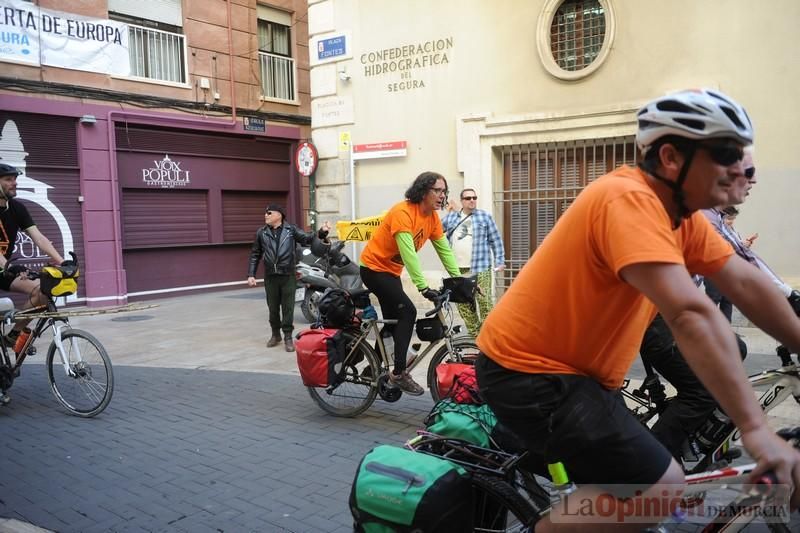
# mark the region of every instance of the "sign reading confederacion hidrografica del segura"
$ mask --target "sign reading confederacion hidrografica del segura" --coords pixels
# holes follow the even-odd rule
[[[401,80],[387,83],[387,92],[397,92],[426,87],[424,80],[413,77],[414,71],[448,65],[450,61],[449,55],[453,47],[453,37],[446,38],[436,39],[394,47],[370,51],[360,55],[360,60],[364,70],[365,77],[371,77],[388,74],[399,74]]]

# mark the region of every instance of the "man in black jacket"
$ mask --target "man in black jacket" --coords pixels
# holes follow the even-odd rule
[[[309,245],[314,237],[314,233],[306,233],[294,225],[285,222],[285,212],[283,207],[275,204],[269,204],[265,214],[265,225],[258,230],[251,249],[247,282],[249,286],[255,287],[257,283],[255,277],[257,271],[259,258],[263,258],[265,269],[264,283],[272,335],[267,342],[267,347],[277,346],[281,341],[281,329],[284,337],[286,351],[290,352],[294,351],[292,335],[296,285],[295,270],[296,261],[295,252],[296,243],[303,245]],[[321,240],[327,238],[330,227],[327,221],[317,234]]]

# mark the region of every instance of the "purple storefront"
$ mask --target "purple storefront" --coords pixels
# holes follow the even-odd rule
[[[301,222],[300,178],[292,163],[292,154],[301,136],[301,126],[267,124],[266,133],[243,131],[241,120],[236,121],[132,110],[123,111],[104,106],[4,95],[0,97],[0,160],[21,167],[26,174],[19,179],[19,198],[26,202],[38,226],[61,251],[74,250],[81,259],[83,276],[79,292],[73,300],[91,305],[110,305],[162,295],[241,286],[246,278],[248,253],[256,230],[263,222],[264,206],[273,202],[285,204],[289,220]],[[21,236],[17,242],[17,253],[34,263],[37,253]]]

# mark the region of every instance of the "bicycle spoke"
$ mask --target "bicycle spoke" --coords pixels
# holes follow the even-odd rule
[[[113,390],[113,375],[110,361],[101,344],[89,334],[80,330],[68,329],[62,333],[63,353],[58,349],[58,345],[53,341],[48,352],[48,373],[52,389],[58,401],[73,414],[85,417],[95,416],[109,404]],[[63,373],[62,358],[66,358],[70,372]]]

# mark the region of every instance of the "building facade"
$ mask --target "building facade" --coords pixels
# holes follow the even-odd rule
[[[749,111],[757,129],[756,156],[759,181],[736,223],[742,233],[760,232],[755,248],[789,283],[800,283],[800,234],[793,230],[800,222],[800,214],[793,208],[800,163],[796,160],[799,101],[792,92],[800,78],[800,65],[790,57],[795,21],[800,20],[800,4],[792,0],[777,0],[764,5],[741,0],[727,1],[723,10],[716,0],[636,0],[510,0],[502,3],[473,1],[310,0],[309,5],[312,135],[322,159],[316,176],[320,217],[353,218],[376,215],[401,199],[408,184],[423,170],[438,170],[448,178],[452,198],[465,186],[477,189],[479,207],[491,211],[502,228],[506,246],[507,282],[516,274],[585,184],[622,163],[635,164],[635,112],[644,102],[671,91],[694,87],[714,87],[738,99]],[[441,274],[430,253],[425,262],[433,279]]]
[[[75,251],[82,265],[81,289],[71,299],[93,305],[109,305],[158,295],[245,285],[248,253],[267,203],[286,204],[289,219],[304,226],[307,220],[308,182],[298,172],[293,157],[298,143],[310,137],[310,107],[306,0],[275,0],[265,4],[254,0],[103,0],[96,2],[0,0],[0,160],[24,171],[18,182],[18,197],[27,204],[37,224],[62,252]],[[23,234],[17,239],[15,255],[32,263],[41,262],[40,253]]]

